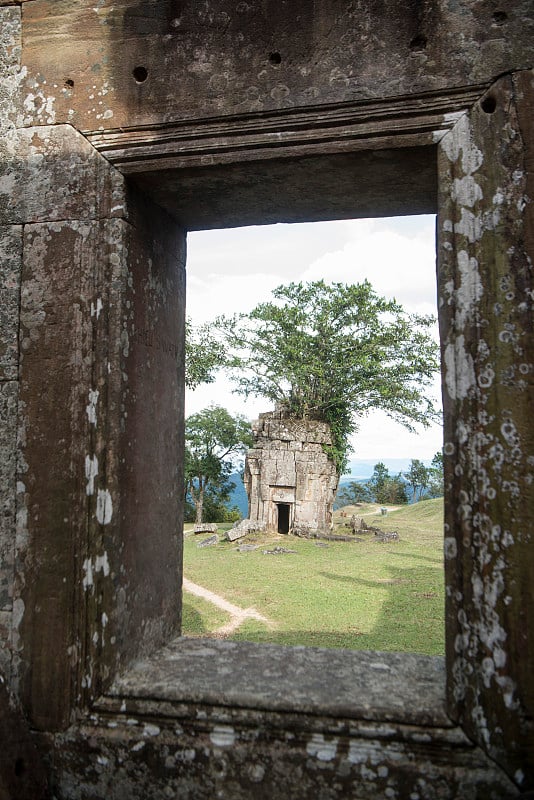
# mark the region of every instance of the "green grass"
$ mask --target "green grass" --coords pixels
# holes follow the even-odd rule
[[[230,621],[230,615],[204,599],[195,596],[189,593],[184,593],[184,599],[182,607],[182,625],[184,633],[190,636],[207,636]]]
[[[259,622],[248,620],[230,638],[235,640],[440,654],[444,652],[444,589],[442,548],[443,500],[430,500],[390,512],[385,518],[375,506],[344,509],[348,514],[364,515],[367,522],[384,530],[398,530],[400,541],[380,544],[372,534],[358,533],[361,542],[331,542],[328,547],[319,547],[314,541],[279,535],[248,537],[245,541],[259,544],[258,550],[240,553],[236,543],[222,542],[212,547],[199,549],[193,534],[186,535],[184,553],[184,574],[191,580],[221,595],[231,602],[244,608],[252,606],[275,623],[271,629]],[[195,612],[195,620],[185,614],[184,633],[209,633],[225,622],[218,609],[185,593],[184,600]],[[264,555],[263,551],[276,544],[295,551],[292,555]],[[338,511],[334,518],[342,522]]]

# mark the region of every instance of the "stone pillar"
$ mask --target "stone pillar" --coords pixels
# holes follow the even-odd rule
[[[0,144],[0,229],[0,673],[9,683],[11,679],[11,634],[13,617],[18,614],[18,606],[13,604],[15,545],[17,406],[18,400],[18,338],[20,279],[22,259],[22,224],[6,214],[10,201],[12,183],[3,166],[6,142],[12,139],[17,114],[18,88],[21,52],[21,8],[12,6],[0,8]]]
[[[446,608],[448,683],[448,705],[451,716],[502,765],[520,786],[532,785],[534,778],[534,538],[534,444],[533,429],[534,333],[533,328],[534,264],[534,73],[526,71],[501,78],[439,144],[440,193],[438,226],[439,240],[439,309],[443,348],[443,381],[445,432],[446,531],[445,546],[447,595]]]
[[[71,127],[64,125],[14,130],[2,145],[2,187],[8,187],[1,210],[0,225],[9,226],[10,252],[18,252],[17,233],[22,230],[22,273],[20,293],[20,383],[18,428],[17,537],[14,555],[13,622],[8,638],[12,647],[12,682],[34,727],[53,731],[68,726],[75,710],[106,689],[118,670],[135,658],[150,652],[179,629],[181,569],[180,525],[183,397],[183,325],[185,298],[185,235],[165,213],[127,188],[122,177]]]

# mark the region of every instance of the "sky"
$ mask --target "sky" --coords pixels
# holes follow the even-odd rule
[[[260,302],[268,300],[273,289],[283,283],[319,280],[354,283],[368,279],[378,294],[398,300],[407,311],[436,315],[435,238],[435,216],[425,216],[260,226],[188,233],[187,314],[197,324],[208,321],[221,313],[247,312]],[[411,433],[378,410],[360,420],[358,431],[351,441],[353,451],[348,458],[376,461],[397,458],[417,458],[429,462],[442,445],[442,428],[437,425]],[[241,413],[250,419],[271,408],[267,400],[259,398],[244,398],[232,392],[232,385],[228,379],[220,376],[215,382],[186,393],[186,416],[214,404],[225,406],[232,414]],[[441,405],[440,379],[437,375],[433,395]]]

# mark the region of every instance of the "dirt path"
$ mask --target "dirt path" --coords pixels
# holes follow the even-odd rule
[[[364,517],[378,515],[382,507],[387,507],[389,513],[400,509],[403,506],[381,506],[377,505],[374,510],[368,511],[361,513],[356,506],[347,506],[352,510],[346,514],[346,518],[348,518],[349,514],[359,517]]]
[[[248,619],[255,619],[263,623],[269,627],[273,627],[274,623],[259,613],[256,609],[252,607],[245,609],[235,605],[226,600],[221,596],[214,593],[209,590],[190,581],[184,577],[183,580],[183,588],[184,590],[213,604],[230,615],[231,618],[229,622],[214,631],[215,635],[224,636],[229,635],[239,628],[244,621]]]

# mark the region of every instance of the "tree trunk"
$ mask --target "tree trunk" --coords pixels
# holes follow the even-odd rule
[[[195,523],[200,525],[203,521],[203,512],[204,490],[204,486],[200,485],[197,498],[193,498],[195,503],[196,513]]]

